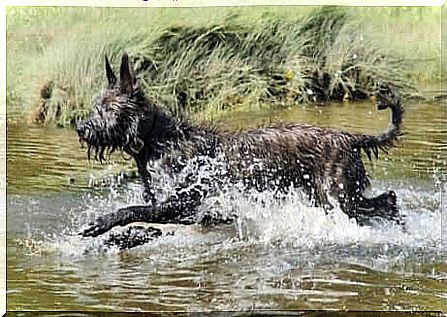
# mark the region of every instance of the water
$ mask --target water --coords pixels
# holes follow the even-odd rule
[[[442,226],[447,217],[442,211],[447,203],[441,199],[446,190],[443,173],[445,169],[445,121],[439,104],[413,104],[407,105],[404,129],[407,133],[398,148],[392,150],[389,157],[365,166],[375,178],[370,193],[375,194],[392,189],[396,191],[400,206],[407,219],[407,229],[403,231],[391,223],[378,222],[371,226],[360,227],[336,208],[327,216],[322,209],[308,207],[302,202],[298,193],[292,193],[280,201],[272,199],[272,193],[242,195],[236,191],[206,200],[207,208],[236,209],[241,217],[236,224],[206,228],[195,226],[170,226],[164,230],[175,230],[176,234],[128,251],[105,248],[100,239],[87,239],[74,235],[88,220],[124,205],[141,202],[142,185],[136,180],[117,184],[111,176],[122,170],[132,169],[131,164],[116,157],[114,164],[103,166],[86,160],[85,151],[81,150],[74,131],[9,124],[7,146],[8,177],[7,220],[7,310],[127,310],[131,311],[186,310],[190,311],[264,309],[439,310],[446,305],[447,293],[446,229]],[[221,123],[237,128],[279,120],[311,123],[367,133],[379,133],[386,128],[389,118],[388,112],[378,112],[368,103],[351,105],[336,105],[324,108],[302,107],[274,111],[240,112],[224,118]],[[104,186],[88,186],[101,183],[103,179],[108,179]]]

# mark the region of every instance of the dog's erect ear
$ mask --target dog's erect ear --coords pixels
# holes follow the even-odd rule
[[[120,81],[121,91],[124,93],[131,94],[135,88],[136,80],[130,65],[129,60],[128,54],[124,51],[122,58],[120,70]]]
[[[106,75],[108,83],[109,88],[111,88],[116,84],[117,80],[117,79],[110,65],[110,64],[106,54],[105,57],[105,63]]]

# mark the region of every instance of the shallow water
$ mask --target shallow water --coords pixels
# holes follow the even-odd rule
[[[252,308],[287,309],[415,310],[441,310],[447,299],[446,228],[441,226],[447,219],[442,211],[446,204],[441,197],[447,190],[443,174],[446,164],[445,151],[445,121],[440,104],[412,104],[407,106],[404,129],[406,134],[398,148],[392,150],[389,156],[366,166],[375,179],[370,194],[376,194],[392,189],[396,191],[401,209],[407,220],[406,231],[390,223],[380,222],[361,227],[349,219],[337,208],[327,216],[322,209],[308,207],[302,202],[298,193],[292,193],[280,201],[272,199],[272,193],[242,195],[236,191],[207,200],[206,207],[239,211],[240,219],[235,224],[210,228],[195,226],[171,226],[165,230],[175,230],[176,234],[128,251],[105,248],[100,239],[79,238],[75,234],[88,220],[111,211],[122,205],[141,202],[141,184],[136,180],[118,183],[111,176],[122,170],[128,170],[133,167],[116,156],[116,164],[102,166],[87,162],[85,151],[81,150],[73,130],[8,125],[7,156],[8,170],[7,227],[7,288],[8,310],[131,310],[239,310]],[[222,119],[222,123],[236,129],[277,120],[300,122],[377,134],[387,127],[389,116],[387,112],[377,112],[370,103],[326,106],[325,108],[303,107],[273,111],[239,112]],[[105,178],[104,187],[88,186],[101,184]]]

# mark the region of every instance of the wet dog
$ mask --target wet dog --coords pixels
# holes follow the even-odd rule
[[[97,98],[89,117],[77,125],[77,132],[81,142],[87,143],[89,155],[102,162],[117,149],[132,156],[135,161],[144,186],[144,199],[147,205],[131,206],[123,208],[99,218],[80,234],[84,236],[97,236],[119,225],[123,226],[134,222],[191,224],[196,223],[229,221],[225,219],[199,218],[197,210],[204,198],[208,197],[232,184],[242,184],[244,189],[271,190],[284,193],[294,188],[300,188],[305,192],[311,204],[330,210],[335,200],[345,213],[359,221],[375,217],[402,222],[396,203],[396,196],[393,190],[372,198],[363,197],[363,193],[370,184],[362,159],[362,151],[371,159],[378,156],[379,151],[386,152],[400,136],[403,110],[399,96],[392,89],[382,88],[376,95],[379,110],[390,108],[392,113],[391,123],[387,131],[378,136],[351,133],[298,124],[285,124],[237,132],[230,132],[181,120],[150,100],[139,86],[130,64],[128,55],[124,52],[121,62],[119,80],[115,75],[106,57],[105,65],[107,87]],[[173,174],[187,170],[186,176],[181,179],[174,193],[161,202],[157,200],[148,166],[158,160],[167,172]]]

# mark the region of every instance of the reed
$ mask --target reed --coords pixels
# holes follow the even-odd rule
[[[31,121],[67,126],[86,116],[94,98],[104,85],[103,59],[106,53],[115,65],[123,50],[127,50],[131,56],[145,90],[153,99],[165,105],[174,113],[186,112],[195,116],[210,115],[244,105],[294,106],[303,103],[322,103],[329,101],[367,99],[381,85],[396,87],[405,95],[414,94],[414,81],[411,75],[412,68],[391,50],[385,50],[380,41],[369,40],[362,31],[362,25],[352,10],[333,7],[293,10],[295,14],[285,11],[252,13],[253,20],[249,23],[248,16],[231,10],[215,11],[210,16],[193,14],[213,9],[195,9],[190,11],[173,9],[160,10],[155,13],[144,9],[106,9],[70,8],[71,15],[61,8],[48,8],[42,11],[36,8],[11,9],[8,13],[7,29],[8,35],[7,105],[9,111],[23,112]],[[34,21],[32,15],[40,17],[32,32],[21,33],[23,26]],[[185,20],[183,24],[168,22],[174,10]],[[58,35],[61,27],[66,31],[63,37]]]

